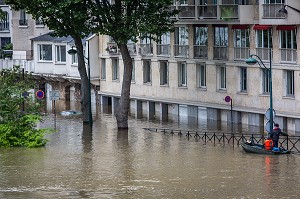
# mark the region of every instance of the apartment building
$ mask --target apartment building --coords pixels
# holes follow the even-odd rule
[[[290,132],[300,131],[300,88],[296,85],[300,85],[299,52],[300,37],[296,30],[300,28],[300,2],[296,0],[182,0],[174,2],[173,7],[181,10],[178,16],[175,31],[161,36],[159,43],[146,39],[135,43],[129,42],[128,44],[134,65],[131,89],[131,113],[137,117],[155,118],[162,120],[183,120],[192,118],[200,123],[212,120],[218,120],[244,124],[248,126],[264,126],[267,121],[264,114],[270,106],[270,94],[269,77],[263,65],[268,69],[272,65],[273,95],[273,108],[276,113],[274,121]],[[112,105],[112,112],[117,105],[120,95],[123,72],[123,64],[121,56],[114,42],[107,36],[99,36],[99,52],[101,71],[100,93],[101,105]],[[249,58],[250,54],[254,54],[258,56],[263,64],[247,65],[244,61]],[[232,112],[230,102],[226,102],[224,98],[232,100]]]

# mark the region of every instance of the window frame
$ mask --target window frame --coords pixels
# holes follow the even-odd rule
[[[240,92],[245,93],[247,93],[248,83],[248,74],[247,67],[240,67]]]
[[[113,58],[111,59],[112,63],[112,80],[114,81],[118,81],[120,77],[119,76],[119,59],[115,58]]]
[[[229,40],[228,42],[229,36],[228,27],[226,26],[216,26],[218,27],[214,27],[214,46],[217,47],[228,47],[228,44]]]
[[[58,63],[66,63],[66,46],[64,45],[55,45],[55,62]],[[63,59],[64,57],[64,61]]]
[[[186,62],[179,62],[178,65],[178,86],[181,87],[187,87],[187,66]]]
[[[146,84],[151,84],[152,80],[152,73],[151,60],[143,60],[143,83]]]
[[[39,52],[38,56],[38,60],[41,61],[52,62],[53,60],[53,51],[52,53],[53,45],[51,44],[38,44],[38,52]],[[51,59],[46,59],[46,54],[47,52],[50,53]],[[44,48],[46,46],[47,46],[49,47],[49,45],[51,50],[46,52]],[[45,49],[48,50],[50,49]]]
[[[272,29],[268,29],[266,30],[256,30],[256,47],[259,48],[272,48],[273,46]],[[268,38],[265,38],[266,37]],[[268,41],[265,41],[266,40]]]
[[[196,83],[197,88],[206,89],[207,87],[207,81],[206,83],[207,75],[207,71],[206,73],[207,68],[205,63],[197,63],[196,66],[196,77],[197,85]]]
[[[106,59],[105,58],[101,58],[101,80],[106,80]]]
[[[160,73],[160,85],[163,86],[168,85],[169,83],[169,66],[168,61],[159,61]]]
[[[270,85],[269,70],[264,68],[263,68],[261,69],[262,73],[262,94],[268,94],[269,96],[270,92]]]
[[[295,74],[293,70],[285,70],[285,87],[286,91],[285,93],[286,97],[295,97]]]
[[[288,49],[297,50],[297,33],[296,29],[292,30],[280,30],[279,33],[279,41],[280,39],[279,43],[280,49]],[[289,46],[288,42],[291,42],[290,47]],[[285,43],[285,47],[284,48],[283,43]],[[290,37],[290,41],[289,39],[288,37]],[[285,40],[285,42],[282,41]],[[288,36],[289,35],[291,36]]]

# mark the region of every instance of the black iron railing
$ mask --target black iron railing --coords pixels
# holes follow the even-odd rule
[[[175,135],[182,136],[186,136],[188,140],[192,138],[193,138],[197,141],[202,141],[205,143],[203,144],[211,143],[215,145],[216,144],[228,144],[233,146],[231,147],[235,147],[235,144],[239,146],[242,142],[247,140],[251,140],[255,143],[259,143],[263,144],[267,137],[265,135],[261,134],[253,134],[231,133],[227,132],[199,131],[191,131],[176,129],[167,129],[147,128],[143,128],[146,130],[157,132],[161,132],[165,134]],[[280,136],[279,145],[279,146],[289,150],[295,153],[300,153],[300,136]]]

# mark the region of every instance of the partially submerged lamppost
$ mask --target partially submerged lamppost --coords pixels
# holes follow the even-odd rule
[[[90,56],[86,57],[82,54],[81,54],[84,58],[85,59],[87,60],[87,64],[88,68],[87,66],[88,72],[87,70],[88,76],[88,96],[89,112],[89,124],[91,127],[93,122],[92,117],[91,100],[91,87],[90,70],[90,62],[89,57]],[[72,47],[69,51],[68,49],[68,54],[73,55],[77,54],[77,50],[73,48],[73,45]]]
[[[273,118],[275,115],[274,116],[273,101],[272,82],[272,61],[271,63],[272,55],[272,51],[270,47],[269,54],[269,59],[270,61],[269,68],[267,68],[259,56],[254,54],[252,54],[249,56],[251,57],[244,61],[249,65],[256,65],[254,64],[258,63],[259,67],[266,70],[263,70],[263,71],[267,76],[268,74],[269,82],[269,88],[270,100],[269,109],[269,113],[265,113],[268,114],[269,114],[269,130],[268,127],[267,125],[266,128],[269,131],[270,135],[273,131],[273,122],[274,124]],[[256,57],[257,59],[253,58]]]

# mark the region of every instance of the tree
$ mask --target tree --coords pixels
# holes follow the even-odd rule
[[[28,13],[32,14],[34,18],[41,18],[50,29],[54,30],[57,35],[64,36],[69,35],[73,37],[78,51],[82,53],[82,45],[80,38],[90,33],[98,33],[111,36],[117,44],[122,56],[124,63],[124,70],[121,94],[121,97],[116,115],[117,123],[119,129],[128,129],[128,117],[130,102],[130,93],[132,70],[132,62],[127,45],[128,40],[136,41],[140,38],[150,37],[155,40],[161,35],[172,30],[175,22],[172,17],[176,15],[178,10],[169,9],[174,0],[59,0],[6,0],[7,3],[18,9],[25,9]],[[88,85],[86,73],[84,66],[83,53],[78,63],[78,69],[80,73],[82,84],[83,99],[82,101],[84,118],[88,119],[86,109],[88,104],[86,100],[88,95],[87,90]]]
[[[82,39],[88,35],[91,31],[91,22],[90,24],[91,17],[88,13],[88,1],[82,0],[14,0],[6,0],[5,2],[13,7],[13,9],[19,10],[22,9],[33,16],[34,19],[39,19],[53,31],[53,35],[60,36],[70,36],[73,38],[78,54],[78,69],[81,79],[81,106],[83,114],[83,122],[88,124],[89,120],[89,92],[89,81],[86,70],[83,49]]]
[[[12,70],[2,70],[0,73],[0,97],[1,95],[0,104],[0,147],[9,147],[16,146],[35,147],[44,146],[47,141],[44,137],[45,133],[48,133],[50,129],[37,129],[36,124],[41,120],[41,116],[39,114],[40,103],[32,101],[33,98],[27,97],[27,91],[34,88],[35,82],[33,78],[28,74],[23,74],[19,66],[15,66]],[[24,106],[26,103],[26,108],[21,106]]]
[[[128,117],[130,102],[130,92],[132,73],[132,61],[127,46],[127,42],[130,40],[136,41],[147,37],[156,40],[160,36],[165,33],[173,30],[175,21],[171,18],[178,13],[178,10],[171,10],[170,7],[174,0],[116,0],[112,1],[108,0],[95,0],[96,5],[91,7],[93,15],[95,15],[95,20],[97,25],[94,29],[101,34],[111,36],[117,44],[122,56],[124,64],[124,70],[121,94],[118,109],[116,113],[117,124],[119,129],[128,129]]]

